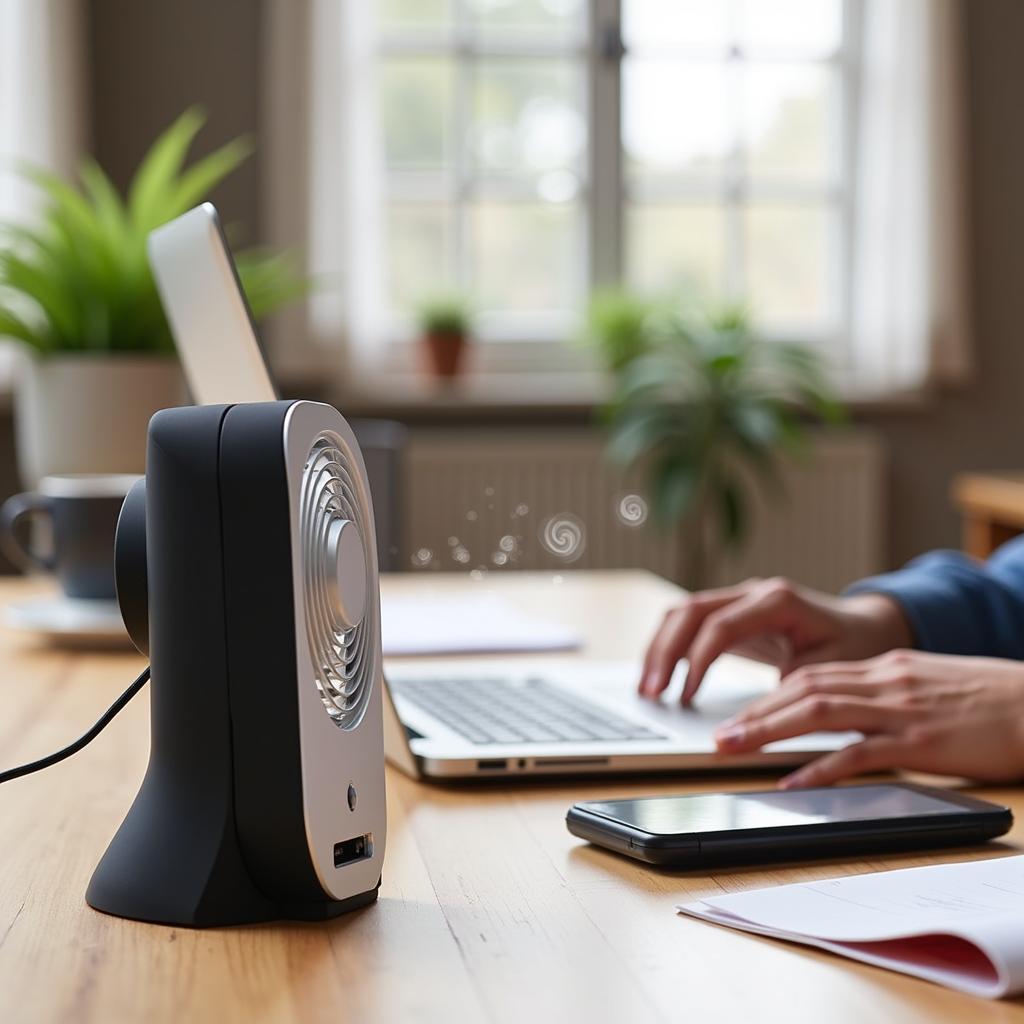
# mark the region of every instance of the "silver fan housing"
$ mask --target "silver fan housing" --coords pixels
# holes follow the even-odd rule
[[[338,727],[349,730],[360,723],[373,684],[374,654],[378,602],[367,600],[374,585],[363,539],[373,535],[360,466],[346,441],[337,433],[325,429],[311,443],[302,472],[300,506],[300,541],[304,565],[305,627],[315,684],[328,714]]]
[[[318,878],[326,892],[339,899],[374,886],[379,878],[387,831],[383,741],[379,587],[372,502],[363,458],[351,428],[334,407],[301,400],[292,404],[285,419],[283,439],[290,506],[296,671],[295,682],[299,716],[303,809],[308,842]],[[366,837],[368,856],[338,867],[335,856],[336,843],[355,837]]]

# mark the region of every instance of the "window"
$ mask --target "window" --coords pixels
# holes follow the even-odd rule
[[[581,0],[523,0],[511,3],[471,0],[458,3],[382,0],[378,5],[378,98],[386,180],[382,289],[391,325],[400,331],[403,320],[425,293],[448,289],[468,293],[479,311],[484,336],[519,340],[565,338],[572,329],[587,288],[587,97],[588,63],[586,9]]]
[[[626,281],[646,291],[684,287],[702,296],[733,296],[749,301],[764,329],[819,338],[835,335],[840,316],[846,175],[843,112],[848,95],[842,5],[838,0],[739,0],[709,3],[698,0],[624,0],[622,7],[624,54],[621,74],[623,271]]]
[[[84,120],[80,104],[85,91],[82,85],[82,4],[53,0],[1,0],[0,5],[0,223],[25,221],[36,215],[40,200],[39,190],[19,176],[15,169],[22,162],[70,176],[80,157]],[[0,391],[7,391],[15,374],[15,357],[20,343],[0,338]]]
[[[430,0],[377,0],[378,110],[385,175],[378,289],[390,338],[409,332],[409,312],[424,294],[445,289],[466,292],[480,312],[480,335],[498,341],[558,341],[574,333],[590,286],[619,280],[648,293],[685,292],[702,299],[741,298],[751,303],[764,329],[820,340],[837,336],[844,304],[847,161],[846,115],[851,101],[851,0],[620,0]]]
[[[38,190],[18,176],[14,169],[23,162],[69,175],[76,166],[81,152],[84,117],[81,110],[82,82],[82,4],[50,0],[6,0],[0,3],[0,219],[19,220],[31,215],[39,203]]]
[[[572,344],[590,289],[617,281],[645,291],[747,300],[763,332],[817,344],[827,351],[848,394],[875,399],[966,379],[972,356],[966,175],[964,5],[958,0],[899,3],[882,0],[377,0],[340,4],[335,0],[268,3],[268,117],[263,139],[270,241],[301,246],[310,270],[325,284],[309,302],[306,321],[281,332],[280,359],[312,342],[295,366],[341,366],[347,384],[360,376],[400,393],[416,363],[412,312],[418,298],[443,286],[469,290],[478,306],[476,370],[568,371],[550,389],[593,396],[604,385],[585,346]]]
[[[376,0],[378,141],[384,166],[375,293],[383,308],[368,319],[389,339],[410,333],[410,312],[426,293],[453,289],[472,296],[482,338],[508,342],[563,342],[575,332],[590,287],[619,280],[648,294],[689,293],[701,300],[748,300],[764,330],[825,342],[838,336],[845,300],[848,167],[847,120],[852,97],[850,60],[854,0],[510,0]]]

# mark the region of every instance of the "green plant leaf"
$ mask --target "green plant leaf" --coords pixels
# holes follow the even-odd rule
[[[45,268],[11,251],[0,252],[0,279],[5,287],[18,293],[35,303],[48,320],[52,323],[58,334],[66,335],[74,332],[76,324],[76,305],[64,289],[62,280],[47,273]]]
[[[128,213],[124,203],[106,174],[94,160],[85,160],[79,170],[79,174],[99,225],[107,234],[112,247],[120,248],[130,244],[130,231]]]
[[[700,480],[700,474],[697,467],[675,456],[660,461],[653,470],[650,482],[652,505],[657,520],[665,527],[678,523],[692,514],[696,510]]]
[[[810,455],[810,443],[807,432],[802,423],[795,415],[789,414],[780,417],[779,428],[780,448],[792,457],[803,459]]]
[[[776,404],[751,396],[743,395],[738,397],[728,411],[728,416],[737,436],[743,443],[747,450],[769,450],[778,443],[780,434],[779,420],[781,413]]]
[[[471,304],[467,297],[457,292],[440,292],[423,297],[420,301],[417,312],[417,318],[421,332],[427,334],[468,334],[472,327],[473,316]]]
[[[41,190],[50,203],[43,216],[54,234],[65,241],[65,251],[91,252],[96,265],[110,266],[109,240],[105,236],[100,223],[86,197],[69,184],[50,172],[30,166],[22,166],[21,174]]]
[[[701,387],[706,388],[707,382],[701,375],[697,366],[685,353],[660,351],[640,356],[620,371],[616,400],[623,404],[664,403],[668,401],[681,405],[693,399]]]
[[[599,348],[606,366],[614,372],[628,365],[647,349],[649,342],[648,322],[652,313],[653,303],[620,289],[606,289],[594,293],[588,306],[586,325],[587,335]]]
[[[708,325],[714,334],[744,334],[749,333],[751,326],[751,318],[749,306],[742,302],[729,302],[707,310],[705,314]]]
[[[834,423],[840,413],[819,354],[805,346],[763,340],[755,334],[748,309],[739,303],[698,311],[661,311],[645,320],[643,348],[612,368],[616,385],[613,398],[604,411],[610,429],[610,455],[626,465],[647,459],[653,510],[664,524],[711,514],[716,521],[719,543],[739,546],[748,532],[749,498],[746,489],[752,482],[775,498],[783,494],[780,455],[808,452],[806,424],[815,418]]]
[[[640,460],[668,441],[675,439],[677,443],[687,431],[687,410],[659,406],[647,407],[626,409],[617,417],[612,428],[608,449],[608,454],[612,461],[625,466],[629,466]]]
[[[44,351],[52,347],[51,342],[45,333],[30,326],[27,322],[10,310],[0,307],[0,337],[5,337],[17,339],[40,351]]]
[[[262,249],[251,249],[238,252],[235,257],[239,275],[253,318],[258,322],[277,309],[308,294],[312,286],[310,280],[299,273],[290,254],[272,252]]]
[[[246,139],[233,140],[186,169],[188,151],[204,119],[194,107],[178,118],[154,143],[134,176],[127,202],[96,163],[87,159],[80,169],[77,186],[43,170],[22,165],[19,172],[41,190],[45,203],[38,222],[31,225],[0,224],[0,300],[6,333],[40,350],[144,351],[169,352],[175,348],[145,254],[148,232],[206,196],[205,192],[236,167],[252,148]],[[240,275],[257,319],[307,292],[309,284],[286,254],[252,250],[239,256]]]
[[[812,393],[806,393],[806,400],[811,407],[824,422],[832,426],[839,426],[848,422],[848,413],[843,404],[829,394],[821,391],[816,391]]]
[[[717,376],[724,376],[736,370],[742,366],[742,356],[735,352],[711,353],[707,361],[707,370]]]
[[[735,548],[741,544],[747,533],[747,512],[746,499],[740,484],[732,479],[726,478],[717,480],[715,488],[719,511],[719,523],[723,541],[727,546]]]
[[[248,138],[239,138],[231,141],[203,158],[182,173],[172,194],[168,196],[166,206],[160,215],[167,220],[177,216],[206,199],[210,191],[249,157],[255,148]]]
[[[138,232],[145,234],[166,222],[166,214],[171,198],[175,195],[177,180],[189,149],[205,120],[205,116],[198,107],[189,107],[161,135],[147,153],[132,179],[128,192],[128,206],[133,225]]]

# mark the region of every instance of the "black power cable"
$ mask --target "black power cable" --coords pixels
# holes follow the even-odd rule
[[[54,765],[79,751],[94,739],[132,699],[150,678],[150,669],[148,666],[117,699],[88,731],[69,745],[41,759],[0,773],[0,784],[27,775]]]

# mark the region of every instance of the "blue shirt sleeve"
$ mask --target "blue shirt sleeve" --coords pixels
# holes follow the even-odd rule
[[[891,597],[900,604],[906,615],[918,649],[938,653],[988,656],[1024,660],[1024,539],[1023,535],[1001,546],[987,562],[981,563],[955,551],[936,551],[918,558],[899,571],[866,579],[849,588],[847,593],[880,593]]]

